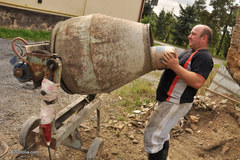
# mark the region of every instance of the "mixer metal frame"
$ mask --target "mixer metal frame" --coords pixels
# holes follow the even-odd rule
[[[50,147],[53,149],[57,149],[60,144],[85,152],[87,152],[86,160],[99,159],[103,146],[103,139],[99,138],[95,138],[91,145],[89,149],[87,149],[83,146],[80,134],[78,128],[83,121],[93,112],[96,110],[97,114],[97,135],[100,128],[100,112],[99,108],[101,103],[97,97],[95,100],[95,95],[89,95],[87,96],[81,96],[76,100],[57,113],[55,119],[52,123],[52,134]],[[43,78],[44,77],[56,83],[61,83],[61,77],[62,67],[61,58],[56,55],[51,55],[48,51],[49,43],[44,43],[39,44],[29,45],[25,45],[26,53],[24,56],[28,57],[26,59],[20,55],[17,54],[21,60],[27,63],[27,66],[31,73],[32,79],[35,87],[39,87]],[[40,126],[40,119],[36,117],[30,117],[23,125],[21,129],[19,139],[21,144],[25,149],[34,144],[42,145],[47,146],[42,132]],[[17,70],[18,71],[14,71],[14,75],[17,77],[21,71]],[[53,103],[58,103],[55,99]],[[23,40],[18,38],[17,40]]]

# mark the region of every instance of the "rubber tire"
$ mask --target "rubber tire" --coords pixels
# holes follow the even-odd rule
[[[36,117],[33,116],[31,117],[25,122],[24,123],[20,131],[19,139],[20,143],[24,148],[28,148],[31,144],[32,145],[30,141],[28,140],[30,139],[29,134],[31,131],[40,125],[40,119]]]
[[[104,141],[103,139],[96,137],[93,141],[87,153],[87,155],[86,160],[99,160],[100,158],[103,147]]]

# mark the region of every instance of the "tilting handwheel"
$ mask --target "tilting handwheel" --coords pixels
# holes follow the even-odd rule
[[[99,160],[100,158],[103,146],[103,144],[104,140],[100,138],[99,139],[98,137],[94,139],[87,153],[87,155],[86,160]]]
[[[40,119],[36,117],[32,117],[34,116],[30,117],[26,122],[25,121],[20,131],[19,140],[20,140],[20,144],[25,148],[26,148],[32,145],[32,143],[30,139],[31,138],[29,134],[32,130],[39,126],[40,122]]]

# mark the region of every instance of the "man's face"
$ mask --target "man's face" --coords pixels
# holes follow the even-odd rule
[[[201,36],[201,34],[203,29],[201,29],[203,28],[199,26],[195,26],[192,30],[189,36],[188,37],[189,41],[189,45],[191,49],[196,50],[200,49],[202,47],[203,43],[203,37],[207,35]]]

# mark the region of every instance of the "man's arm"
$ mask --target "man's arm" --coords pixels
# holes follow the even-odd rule
[[[205,81],[205,79],[196,73],[191,71],[189,71],[184,68],[180,65],[179,66],[179,61],[177,57],[178,56],[175,56],[171,53],[168,52],[163,55],[163,63],[169,68],[175,72],[179,77],[181,79],[188,85],[196,89],[197,89],[201,88]]]

